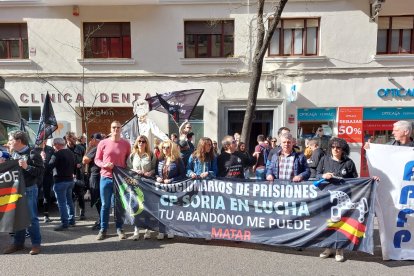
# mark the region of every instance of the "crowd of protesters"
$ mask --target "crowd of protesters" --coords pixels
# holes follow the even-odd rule
[[[19,131],[10,134],[8,146],[14,159],[18,159],[25,181],[27,198],[30,210],[31,224],[28,229],[14,233],[12,243],[3,253],[8,254],[24,249],[25,235],[30,235],[32,246],[30,254],[35,255],[40,253],[41,238],[37,208],[38,184],[42,187],[44,199],[44,223],[50,222],[49,211],[52,201],[51,190],[56,198],[60,214],[60,224],[53,230],[64,231],[75,224],[75,201],[78,201],[80,211],[79,220],[86,219],[85,200],[90,200],[91,207],[95,207],[99,217],[92,228],[99,231],[96,240],[104,240],[107,236],[110,212],[113,205],[113,178],[112,171],[115,166],[131,169],[142,177],[150,178],[160,183],[169,184],[187,179],[207,179],[219,177],[243,179],[249,178],[264,181],[272,181],[276,179],[298,182],[313,179],[339,180],[345,178],[357,178],[358,174],[355,164],[350,158],[350,147],[344,139],[324,136],[322,127],[318,128],[314,138],[310,139],[303,150],[295,145],[295,139],[287,127],[280,127],[276,137],[257,136],[257,144],[253,152],[249,151],[238,133],[223,136],[220,150],[217,142],[207,137],[199,138],[197,145],[192,144],[194,135],[191,123],[185,121],[179,129],[179,134],[174,133],[170,135],[170,139],[162,141],[155,139],[153,147],[147,136],[139,135],[132,147],[129,142],[121,137],[121,122],[113,121],[110,126],[110,134],[106,137],[100,133],[91,134],[87,147],[84,134],[79,138],[72,132],[67,132],[64,138],[53,138],[53,148],[43,143],[33,150],[29,145],[26,133]],[[410,122],[400,121],[394,124],[393,134],[395,139],[389,143],[398,146],[414,146],[411,136],[412,127]],[[336,262],[344,261],[343,251],[327,248],[319,257],[326,258],[335,255]],[[116,217],[116,231],[120,240],[128,238],[123,229],[123,222]],[[166,230],[161,228],[156,239],[164,239]],[[139,240],[139,230],[136,226],[132,239]],[[149,230],[145,228],[144,239],[151,238]],[[364,148],[370,148],[368,143]],[[167,235],[169,239],[174,235]]]

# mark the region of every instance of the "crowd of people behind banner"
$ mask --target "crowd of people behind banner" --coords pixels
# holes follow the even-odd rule
[[[221,141],[221,151],[217,142],[207,137],[200,138],[197,145],[193,144],[192,124],[187,121],[182,124],[178,134],[172,133],[169,138],[161,141],[155,137],[154,146],[147,136],[139,135],[131,147],[130,143],[121,137],[122,124],[118,121],[113,121],[110,126],[110,134],[93,133],[86,147],[86,136],[76,137],[75,133],[69,132],[62,138],[53,138],[53,148],[43,143],[38,147],[30,148],[26,133],[18,131],[9,134],[8,148],[13,159],[18,159],[24,178],[31,219],[31,223],[28,229],[13,233],[13,243],[4,250],[5,255],[24,249],[25,235],[30,235],[32,246],[30,254],[35,255],[40,253],[41,237],[37,208],[38,198],[38,185],[42,188],[44,199],[44,223],[50,222],[49,211],[52,201],[51,190],[53,190],[60,213],[60,224],[53,230],[64,231],[75,224],[75,201],[78,201],[80,211],[79,220],[86,220],[85,200],[90,200],[91,207],[95,208],[100,216],[91,229],[99,230],[96,240],[104,240],[107,236],[110,212],[113,205],[114,186],[112,172],[114,166],[131,169],[142,177],[151,178],[160,183],[168,184],[188,179],[207,179],[219,177],[243,179],[247,178],[268,181],[279,179],[297,182],[313,179],[326,179],[332,181],[339,181],[344,178],[357,178],[358,174],[354,162],[349,158],[350,148],[345,139],[323,136],[323,128],[319,127],[314,137],[308,141],[305,149],[301,150],[295,143],[296,139],[292,135],[287,127],[281,127],[277,133],[277,137],[267,137],[258,134],[257,143],[253,152],[249,152],[238,134],[224,136]],[[412,124],[406,121],[399,121],[394,124],[393,132],[394,140],[389,143],[396,146],[414,146],[411,136]],[[341,263],[344,259],[342,249],[333,250],[328,248],[320,254],[321,259],[336,255],[335,260]],[[123,228],[123,221],[115,217],[116,231],[120,241],[127,238]],[[156,239],[164,239],[166,229],[160,229]],[[132,239],[139,240],[139,229],[135,227]],[[148,239],[152,236],[146,228],[142,239]],[[175,237],[168,233],[167,238]],[[369,142],[364,147],[369,148]]]

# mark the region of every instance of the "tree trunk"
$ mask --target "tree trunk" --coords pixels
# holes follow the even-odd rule
[[[275,4],[273,16],[273,20],[270,24],[267,33],[264,26],[263,15],[265,0],[259,0],[257,10],[257,40],[254,54],[252,62],[252,70],[247,102],[245,116],[244,118],[241,136],[241,141],[245,142],[247,147],[249,144],[250,136],[254,114],[256,107],[259,84],[261,79],[264,55],[266,54],[270,41],[279,22],[283,10],[288,0],[281,0]]]

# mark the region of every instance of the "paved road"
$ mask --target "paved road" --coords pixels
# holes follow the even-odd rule
[[[376,240],[375,252],[373,256],[363,253],[354,252],[346,253],[347,262],[337,263],[332,259],[321,260],[318,256],[321,250],[317,249],[310,249],[299,251],[287,248],[223,241],[208,241],[197,239],[190,239],[178,237],[171,240],[157,241],[154,233],[151,240],[144,240],[134,241],[130,240],[118,241],[112,224],[109,232],[110,238],[99,242],[94,239],[97,233],[89,228],[93,225],[94,217],[86,221],[78,222],[77,226],[65,232],[56,232],[52,230],[58,223],[57,213],[54,213],[53,222],[46,224],[42,222],[41,227],[43,238],[42,254],[33,257],[28,254],[29,249],[10,255],[0,255],[0,276],[23,275],[162,275],[170,274],[193,275],[334,275],[412,275],[414,268],[414,262],[382,261],[379,241]],[[0,250],[4,249],[10,240],[8,234],[0,233]],[[126,227],[127,234],[132,237],[133,227]],[[95,210],[89,210],[89,215],[94,214]],[[29,240],[26,245],[31,245]]]

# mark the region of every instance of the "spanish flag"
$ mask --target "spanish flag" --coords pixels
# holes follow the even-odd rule
[[[15,202],[19,200],[22,196],[22,195],[17,193],[17,189],[13,187],[11,188],[0,188],[0,212],[8,212],[13,210],[16,209],[16,204]]]
[[[0,164],[0,232],[13,232],[24,229],[30,224],[29,211],[28,213],[27,201],[25,197],[25,185],[23,176],[17,160],[10,160]]]
[[[354,219],[349,217],[342,217],[340,221],[336,222],[332,222],[331,220],[328,220],[327,226],[327,230],[332,230],[337,231],[341,233],[347,237],[353,244],[358,245],[360,241],[361,238],[365,237],[366,226],[362,223],[361,223]]]

